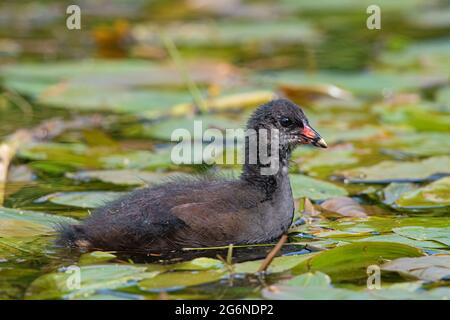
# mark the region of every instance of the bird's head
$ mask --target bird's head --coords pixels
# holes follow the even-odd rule
[[[275,99],[259,107],[251,116],[247,124],[247,129],[253,129],[257,131],[260,129],[264,129],[268,130],[277,129],[279,133],[279,140],[280,146],[284,146],[292,149],[301,144],[310,144],[316,146],[316,147],[327,148],[327,145],[325,141],[316,130],[311,127],[307,118],[302,109],[292,102],[286,99]]]

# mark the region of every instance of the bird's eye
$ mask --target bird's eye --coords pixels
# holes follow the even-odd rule
[[[293,124],[292,120],[286,117],[280,119],[280,124],[284,127],[288,127],[292,125]]]

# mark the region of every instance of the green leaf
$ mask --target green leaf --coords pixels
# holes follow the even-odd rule
[[[157,152],[143,151],[138,150],[125,153],[120,153],[104,156],[103,155],[99,160],[104,168],[111,169],[167,169],[172,167],[176,167],[172,162],[170,156],[171,152],[170,148],[166,148],[158,151]]]
[[[298,274],[315,271],[320,271],[327,274],[335,281],[355,280],[367,277],[366,270],[368,266],[376,264],[379,265],[388,260],[403,257],[416,257],[424,255],[420,250],[413,247],[398,243],[380,242],[356,242],[351,244],[340,246],[320,253],[301,263],[291,270],[294,274]]]
[[[331,183],[302,175],[296,174],[290,174],[290,180],[292,188],[293,196],[295,199],[303,197],[309,198],[315,200],[322,200],[327,199],[332,197],[343,196],[348,195],[347,191],[343,188]]]
[[[365,292],[361,292],[344,289],[328,287],[320,287],[322,286],[312,287],[308,286],[304,287],[297,287],[286,285],[278,285],[276,286],[272,286],[266,289],[263,289],[262,294],[264,298],[274,300],[364,300],[369,299],[369,295]]]
[[[25,297],[28,299],[75,299],[79,297],[85,297],[93,294],[99,290],[108,289],[124,288],[134,284],[140,280],[156,276],[159,272],[146,272],[146,267],[112,264],[114,265],[98,265],[86,266],[67,268],[63,268],[58,271],[41,276],[31,283],[26,292]],[[76,286],[77,276],[80,281],[79,289]]]
[[[74,224],[78,222],[72,218],[39,212],[0,207],[0,237],[27,237],[39,235],[47,235],[54,232],[54,227],[59,224],[64,223]]]
[[[395,205],[402,208],[426,208],[445,207],[450,205],[450,177],[446,177],[438,180],[424,187],[414,190],[408,191],[400,195],[400,197],[395,201]]]
[[[303,287],[329,287],[331,284],[331,279],[328,275],[318,271],[316,272],[309,272],[298,276],[292,277],[294,278],[281,282],[285,285]]]
[[[271,83],[282,85],[315,85],[332,84],[356,94],[363,95],[381,95],[384,90],[388,89],[394,92],[399,92],[422,88],[429,83],[446,83],[447,77],[443,75],[426,76],[415,73],[372,72],[341,72],[323,71],[311,73],[295,70],[293,71],[287,71],[273,72],[268,76],[259,75],[257,76]]]
[[[61,205],[77,207],[84,208],[96,208],[101,206],[109,202],[117,199],[127,194],[123,192],[103,191],[86,191],[84,192],[65,192],[57,193],[45,196],[45,199],[53,203]]]
[[[395,228],[393,230],[395,233],[405,237],[421,241],[426,240],[432,240],[443,244],[450,248],[450,227],[442,228],[429,228],[417,226],[411,226],[407,227]]]
[[[379,183],[402,182],[420,182],[429,179],[434,175],[439,174],[450,174],[450,156],[438,156],[419,161],[383,161],[375,165],[368,167],[360,167],[339,172],[340,176],[341,174],[349,183]]]
[[[125,169],[121,170],[102,170],[82,171],[74,173],[67,173],[66,176],[71,179],[85,181],[99,180],[104,182],[109,183],[120,185],[151,185],[163,181],[169,177],[174,175],[151,172],[129,169]]]
[[[210,258],[204,257],[199,257],[201,258],[196,258],[190,261],[184,262],[177,264],[169,266],[171,270],[205,270],[217,269],[221,269],[225,268],[223,262],[217,259]]]
[[[318,36],[317,32],[307,23],[296,20],[288,21],[266,21],[263,23],[247,21],[218,22],[208,25],[201,23],[186,23],[180,27],[179,24],[168,25],[165,30],[167,36],[171,38],[180,47],[186,46],[190,47],[205,46],[212,47],[225,46],[260,45],[272,45],[308,43],[316,40]],[[138,26],[141,40],[158,44],[160,40],[159,33],[159,26],[151,25]]]
[[[290,269],[297,265],[303,261],[308,259],[315,254],[313,253],[308,254],[285,256],[275,257],[271,264],[269,266],[267,270],[268,273],[273,273],[282,272]],[[234,273],[256,273],[264,260],[256,260],[254,261],[249,261],[238,263],[234,265]]]
[[[411,183],[392,183],[383,189],[383,203],[384,203],[388,205],[393,205],[400,197],[400,196],[406,192],[417,189],[416,185]]]
[[[372,236],[367,238],[359,239],[356,241],[366,242],[370,241],[379,242],[392,242],[399,243],[403,244],[422,249],[445,249],[446,246],[436,242],[432,241],[422,240],[418,240],[409,238],[396,234],[387,234],[385,235],[380,235]]]
[[[227,118],[217,116],[205,115],[203,116],[177,118],[172,118],[153,123],[149,125],[142,126],[139,130],[139,136],[151,138],[164,141],[171,141],[171,136],[175,130],[185,130],[189,133],[189,137],[193,140],[201,141],[204,130],[213,128],[221,131],[225,138],[225,129],[236,129],[241,127],[240,124]],[[197,131],[194,123],[197,122],[199,126]],[[198,133],[201,136],[194,136]]]
[[[100,251],[95,251],[91,252],[82,254],[80,258],[79,259],[79,265],[85,265],[96,264],[109,261],[116,258],[116,255],[113,254],[108,252]]]
[[[180,290],[191,286],[195,286],[212,282],[215,282],[221,279],[224,275],[223,271],[209,270],[205,270],[203,271],[179,271],[169,272],[163,273],[153,278],[144,280],[139,282],[139,288],[143,290],[156,292],[163,291],[171,291]]]

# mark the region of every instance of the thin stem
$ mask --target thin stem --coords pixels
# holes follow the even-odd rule
[[[287,240],[288,238],[287,234],[283,234],[280,239],[276,245],[269,253],[262,263],[258,270],[258,272],[261,272],[266,271],[269,266],[275,257],[281,249],[283,245]]]
[[[160,35],[164,45],[166,48],[171,58],[172,58],[181,74],[183,80],[186,84],[194,100],[194,101],[201,113],[207,112],[207,106],[205,100],[204,100],[200,91],[196,85],[189,76],[187,69],[186,69],[181,56],[175,44],[170,37],[166,36],[162,31]]]

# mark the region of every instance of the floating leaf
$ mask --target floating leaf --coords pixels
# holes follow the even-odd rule
[[[224,266],[223,262],[217,259],[210,258],[204,257],[200,257],[187,262],[184,262],[171,266],[172,271],[173,270],[203,270],[218,269],[222,269]]]
[[[406,192],[408,192],[417,188],[415,184],[409,183],[392,183],[383,189],[383,194],[384,198],[383,203],[390,205],[393,205],[400,196]]]
[[[0,237],[27,237],[39,235],[47,235],[52,233],[53,229],[45,225],[39,224],[32,222],[23,220],[5,219],[0,219]]]
[[[204,271],[181,271],[169,272],[163,273],[153,278],[144,280],[139,283],[139,288],[143,290],[156,292],[163,291],[172,291],[184,289],[185,287],[194,286],[217,281],[221,279],[224,275],[223,271],[209,270]]]
[[[389,216],[370,216],[366,218],[342,218],[338,220],[320,224],[326,227],[343,231],[352,232],[358,232],[361,230],[379,233],[385,233],[390,232],[395,228],[410,226],[439,227],[450,227],[450,220],[446,217],[421,217],[397,216],[393,217]]]
[[[340,176],[341,174],[349,183],[379,183],[402,182],[420,182],[430,179],[434,179],[440,175],[450,174],[450,156],[438,156],[419,161],[383,161],[373,166],[367,167],[360,167],[339,172]]]
[[[413,247],[398,243],[380,242],[356,242],[351,244],[341,246],[327,251],[323,251],[296,266],[292,271],[295,274],[299,274],[312,271],[320,271],[329,275],[334,281],[355,280],[367,277],[366,268],[370,265],[376,264],[378,265],[388,260],[403,257],[416,257],[424,255],[420,250]]]
[[[384,235],[377,235],[366,238],[356,240],[358,241],[365,242],[371,241],[378,242],[393,242],[403,244],[422,249],[445,249],[446,247],[445,245],[432,241],[421,240],[417,240],[410,238],[404,237],[400,235],[396,234],[388,234]]]
[[[450,248],[450,227],[442,228],[429,228],[417,226],[407,226],[409,227],[394,228],[393,230],[395,233],[405,237],[411,238],[417,240],[432,240],[443,244]]]
[[[56,204],[84,208],[96,208],[101,206],[109,202],[117,199],[126,194],[122,192],[102,191],[88,191],[84,192],[65,192],[48,195],[43,198],[36,200],[39,201],[47,200]]]
[[[8,208],[0,207],[0,224],[6,221],[11,224],[14,221],[20,222],[17,224],[13,224],[15,229],[18,233],[23,232],[30,232],[38,234],[40,230],[43,234],[47,234],[51,230],[58,224],[64,223],[68,223],[73,224],[78,222],[74,219],[70,218],[56,215],[39,212]],[[20,231],[21,227],[19,226],[25,227],[28,231],[24,230]],[[13,232],[13,229],[9,230]],[[0,230],[2,229],[0,226]],[[1,237],[1,230],[0,235]]]
[[[366,213],[363,207],[357,202],[351,198],[347,197],[338,197],[325,200],[320,206],[324,209],[334,212],[338,213],[343,216],[360,217],[367,217]]]
[[[299,21],[266,21],[262,24],[258,22],[228,22],[224,21],[207,25],[203,23],[176,23],[166,26],[165,31],[167,36],[171,38],[180,47],[187,46],[191,47],[200,46],[207,46],[211,47],[224,46],[242,46],[243,44],[266,45],[269,43],[276,44],[289,44],[308,43],[317,41],[318,35],[316,31],[307,23]],[[133,33],[138,40],[148,43],[160,44],[159,26],[152,24],[150,25],[140,25],[136,27]]]
[[[86,253],[82,255],[81,256],[79,260],[79,265],[83,265],[96,264],[106,262],[116,258],[117,257],[113,254],[108,252],[100,251],[95,251],[87,253]]]
[[[150,172],[135,170],[131,169],[127,170],[126,169],[122,170],[106,170],[84,171],[73,173],[67,173],[66,176],[72,179],[84,181],[98,180],[109,183],[120,185],[149,185],[160,182],[169,177],[169,175],[165,174]]]
[[[350,149],[332,149],[325,152],[314,152],[310,155],[298,159],[299,167],[303,170],[311,174],[328,174],[334,172],[335,170],[353,165],[359,162],[359,158],[355,156],[354,150]]]
[[[385,153],[392,153],[399,152],[408,156],[415,157],[446,155],[450,147],[450,134],[446,132],[419,132],[415,133],[410,133],[398,136],[383,143],[382,144]]]
[[[414,283],[410,285],[408,282],[408,286],[399,286],[393,285],[389,287],[376,290],[367,290],[361,291],[337,288],[331,286],[325,287],[318,286],[314,287],[310,286],[303,287],[299,287],[284,285],[274,285],[262,290],[263,297],[267,299],[286,300],[374,300],[378,299],[413,300],[447,300],[450,295],[450,290],[447,288],[439,288],[426,291],[421,288]]]
[[[403,275],[416,278],[427,281],[433,281],[446,280],[450,279],[450,255],[437,255],[435,256],[429,256],[414,258],[401,258],[388,262],[381,266],[382,270],[397,272]]]
[[[444,207],[450,205],[450,177],[446,177],[438,180],[424,187],[414,190],[409,191],[402,193],[399,197],[395,202],[396,206],[403,208],[427,208]]]
[[[25,295],[27,299],[75,299],[79,297],[85,297],[103,289],[113,289],[127,287],[136,283],[136,281],[148,278],[152,278],[158,274],[158,272],[146,272],[146,268],[137,266],[113,264],[115,265],[100,265],[84,266],[72,268],[63,268],[56,272],[44,275],[34,280],[28,288]],[[75,284],[74,278],[79,276],[80,284],[79,289]]]
[[[327,84],[334,85],[349,91],[355,94],[364,95],[380,95],[387,90],[395,92],[405,91],[425,87],[431,84],[445,84],[448,80],[447,76],[443,75],[425,76],[418,74],[411,73],[407,74],[403,73],[402,74],[389,72],[339,73],[340,72],[323,71],[311,74],[303,71],[281,71],[279,72],[273,72],[266,76],[262,75],[257,75],[264,80],[280,85],[320,85]]]
[[[331,283],[331,279],[328,275],[318,271],[316,272],[310,272],[297,276],[296,276],[291,279],[281,282],[285,285],[293,286],[308,287],[329,287]]]
[[[138,135],[164,141],[171,141],[172,134],[176,130],[186,130],[189,134],[189,138],[197,140],[202,140],[204,130],[209,129],[219,129],[225,135],[225,129],[236,129],[240,127],[240,124],[223,117],[204,115],[206,116],[198,116],[190,118],[182,117],[184,118],[172,118],[155,123],[142,127],[141,131]],[[194,134],[199,134],[199,136],[194,136]],[[195,126],[197,124],[198,128],[197,130]]]
[[[307,259],[314,255],[314,253],[310,254],[306,254],[287,256],[275,257],[271,264],[269,266],[267,270],[268,273],[275,273],[285,271],[290,269]],[[253,261],[250,261],[238,263],[234,265],[234,273],[256,273],[259,269],[263,261],[264,260],[257,260]]]
[[[144,151],[134,151],[125,153],[121,153],[103,156],[99,159],[103,167],[110,169],[165,169],[170,168],[173,164],[170,157],[170,149],[163,149],[156,152]]]
[[[322,200],[333,197],[339,196],[343,196],[347,195],[347,191],[345,189],[328,182],[297,174],[291,174],[290,178],[294,199],[305,197],[315,200]]]

